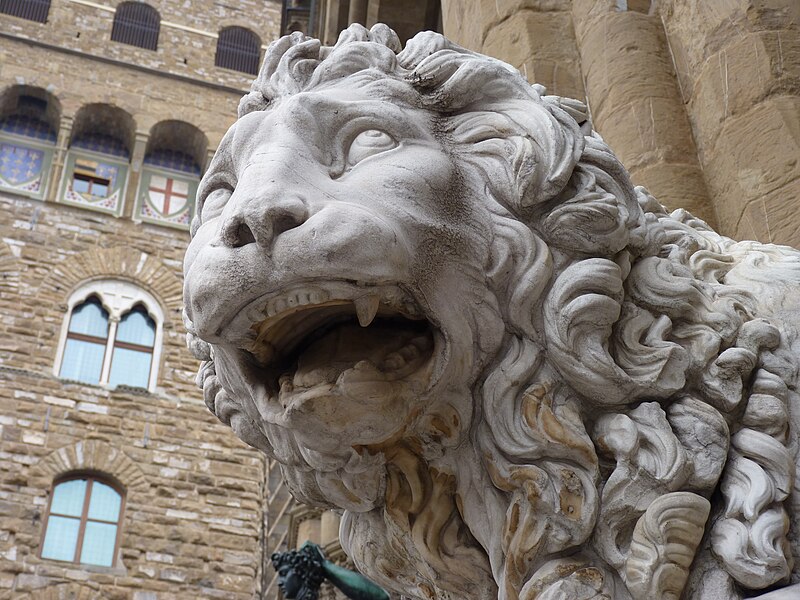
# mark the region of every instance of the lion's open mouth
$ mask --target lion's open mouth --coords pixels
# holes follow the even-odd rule
[[[338,386],[356,381],[395,381],[408,378],[430,363],[434,350],[434,329],[411,298],[395,287],[367,290],[352,286],[337,286],[333,289],[300,289],[269,300],[261,311],[263,319],[251,323],[249,339],[243,346],[256,364],[271,395],[285,396],[325,386]]]

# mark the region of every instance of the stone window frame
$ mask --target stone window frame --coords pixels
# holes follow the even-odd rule
[[[163,333],[165,316],[162,307],[150,293],[133,283],[120,279],[108,278],[82,283],[68,297],[66,314],[63,321],[52,374],[59,378],[68,337],[70,321],[75,308],[93,296],[97,297],[108,314],[109,325],[104,358],[98,385],[108,386],[118,325],[122,317],[138,305],[142,305],[155,323],[156,328],[148,384],[146,389],[150,392],[154,392],[157,384],[163,344]]]
[[[125,513],[127,494],[127,489],[113,476],[103,472],[92,470],[75,470],[64,473],[53,479],[49,493],[38,553],[40,559],[55,562],[104,568],[114,568],[118,566],[119,560],[119,551],[121,547],[122,529]],[[46,557],[42,556],[50,518],[52,514],[51,507],[57,486],[77,479],[84,479],[88,481],[84,496],[79,529],[72,561],[68,561]],[[93,564],[80,562],[80,557],[85,535],[87,521],[109,523],[111,522],[88,518],[88,508],[94,482],[100,482],[112,488],[120,497],[120,504],[119,513],[115,522],[116,530],[111,566]],[[62,516],[56,512],[54,516]]]

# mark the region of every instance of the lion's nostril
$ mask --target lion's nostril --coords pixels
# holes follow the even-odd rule
[[[285,213],[276,217],[273,222],[273,235],[276,236],[286,231],[294,228],[302,224],[305,219],[293,213]]]
[[[241,223],[236,232],[236,238],[238,242],[238,246],[243,246],[257,241],[252,231],[246,223]]]
[[[308,218],[308,211],[304,202],[299,198],[290,196],[281,200],[281,201],[272,207],[268,214],[268,219],[271,223],[273,239],[283,233],[289,230],[297,227],[303,224]]]
[[[245,222],[241,221],[225,229],[222,236],[223,241],[228,247],[237,248],[256,242],[255,236],[249,226]]]

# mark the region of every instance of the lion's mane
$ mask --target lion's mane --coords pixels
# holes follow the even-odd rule
[[[270,45],[260,73],[238,114],[268,109],[278,98],[351,80],[358,85],[431,111],[437,131],[462,171],[465,189],[490,210],[495,238],[483,269],[486,283],[495,293],[506,330],[501,353],[491,358],[468,398],[448,399],[432,406],[426,419],[459,424],[438,454],[419,451],[421,432],[382,450],[352,449],[335,467],[303,450],[287,431],[262,422],[256,409],[224,379],[224,366],[207,360],[200,373],[208,405],[246,441],[280,459],[289,486],[301,500],[349,508],[342,522],[342,544],[360,567],[388,587],[430,598],[595,598],[659,597],[676,579],[685,583],[695,550],[704,573],[718,572],[747,588],[761,589],[788,578],[792,567],[786,502],[795,478],[794,456],[789,450],[789,405],[797,375],[787,345],[768,315],[759,314],[754,291],[776,283],[756,274],[779,268],[784,277],[800,282],[800,259],[795,251],[724,239],[684,211],[667,212],[642,189],[633,187],[625,170],[589,124],[586,107],[578,101],[545,95],[506,64],[465,50],[431,32],[420,33],[403,48],[390,28],[352,25],[331,48],[297,33]],[[677,524],[711,531],[704,539],[656,539]],[[682,543],[688,556],[665,565],[658,544]],[[344,491],[338,499],[322,492],[321,479],[335,480]],[[356,507],[351,500],[372,487],[372,494]],[[196,340],[196,353],[213,358]]]

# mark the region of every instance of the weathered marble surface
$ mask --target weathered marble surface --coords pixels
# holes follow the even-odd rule
[[[276,41],[201,185],[193,239],[186,256],[185,304],[192,351],[205,361],[198,376],[210,409],[245,441],[277,458],[293,494],[301,501],[342,509],[341,543],[364,573],[385,587],[419,599],[741,599],[796,582],[797,522],[798,369],[800,364],[800,252],[789,248],[725,239],[683,210],[668,214],[645,190],[633,188],[623,167],[591,128],[581,102],[547,95],[503,63],[456,47],[436,33],[419,33],[403,51],[391,30],[379,25],[369,31],[353,25],[332,49],[299,34]],[[795,597],[785,588],[774,598]]]

